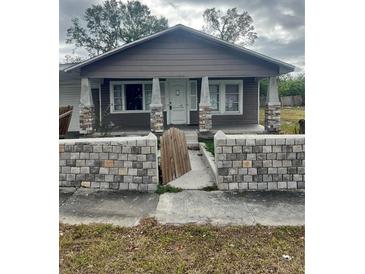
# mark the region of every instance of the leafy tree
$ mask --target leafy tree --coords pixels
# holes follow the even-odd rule
[[[166,29],[168,25],[167,19],[163,17],[158,18],[152,15],[148,6],[142,4],[138,1],[128,1],[126,4],[120,1],[114,0],[107,0],[102,4],[93,5],[84,12],[83,19],[84,23],[77,17],[72,19],[72,26],[67,29],[67,39],[65,43],[74,44],[76,48],[83,48],[87,50],[90,56],[94,56],[110,50],[123,44],[128,43],[159,31]]]
[[[280,76],[278,80],[278,87],[279,95],[282,96],[289,96],[300,95],[305,96],[305,75],[304,73],[294,76],[289,74],[287,75]],[[266,96],[268,87],[268,79],[265,79],[260,81],[260,96]]]
[[[228,9],[225,13],[221,10],[216,10],[215,8],[211,8],[204,11],[203,16],[205,23],[203,27],[204,31],[217,37],[228,42],[235,43],[242,45],[250,45],[254,43],[257,37],[253,23],[252,17],[251,17],[246,10],[241,13],[236,8]]]

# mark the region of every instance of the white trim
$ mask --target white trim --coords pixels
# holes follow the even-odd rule
[[[225,79],[221,79],[223,80],[209,80],[209,85],[219,85],[219,110],[217,111],[212,111],[212,115],[242,115],[243,113],[243,80]],[[225,108],[225,99],[226,99],[225,95],[226,87],[227,84],[238,84],[239,86],[239,111],[226,111]]]
[[[113,114],[134,113],[150,113],[150,110],[146,110],[145,107],[145,84],[151,84],[152,86],[152,80],[144,80],[140,81],[128,80],[127,81],[123,80],[119,80],[117,81],[110,81],[109,85],[109,89],[110,105],[111,105],[110,109],[110,113]],[[141,84],[142,86],[142,95],[143,93],[142,100],[142,110],[125,110],[126,109],[125,90],[125,85],[128,84]],[[122,108],[123,110],[114,110],[114,94],[112,86],[114,85],[121,85],[122,89]],[[165,83],[165,94],[166,92],[166,81],[161,81],[161,83]]]
[[[188,80],[188,86],[189,98],[188,103],[189,107],[189,111],[198,111],[198,85],[197,80]],[[194,96],[196,97],[195,104],[195,108],[191,108],[191,96],[192,98],[191,89],[191,83],[193,83],[194,82],[196,86],[196,94]]]
[[[257,117],[257,124],[259,124],[260,118],[260,81],[261,80],[257,79],[258,87],[258,102]]]

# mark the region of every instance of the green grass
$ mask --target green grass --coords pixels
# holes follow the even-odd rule
[[[221,227],[206,225],[183,225],[179,226],[159,225],[152,219],[147,219],[138,226],[133,228],[117,227],[109,225],[68,225],[60,224],[60,273],[284,273],[304,273],[304,227],[230,226]],[[286,261],[281,257],[285,254],[291,256],[292,260]]]
[[[206,150],[212,154],[213,156],[215,155],[214,152],[214,140],[212,139],[201,139],[203,140],[199,140],[204,143],[206,147]]]
[[[284,107],[282,108],[281,109],[281,129],[280,133],[285,134],[297,134],[299,131],[299,126],[298,121],[301,119],[305,119],[305,108],[303,107]],[[263,106],[261,109],[260,107],[260,124],[264,126],[264,122],[265,110]]]
[[[157,187],[157,190],[155,191],[157,194],[161,194],[169,192],[170,193],[174,193],[181,192],[182,190],[181,188],[173,187],[175,186],[165,185],[160,185],[160,183]]]

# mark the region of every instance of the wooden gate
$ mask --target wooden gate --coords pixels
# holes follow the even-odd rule
[[[160,165],[162,173],[162,181],[164,185],[171,181],[181,176],[191,170],[191,166],[188,151],[187,145],[185,137],[184,132],[176,128],[169,128],[160,138]]]

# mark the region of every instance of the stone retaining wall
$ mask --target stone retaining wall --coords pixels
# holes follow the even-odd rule
[[[217,180],[218,188],[224,190],[276,190],[299,189],[304,189],[305,185],[305,139],[304,135],[225,135],[222,131],[218,131],[215,135],[214,139],[215,153],[215,160],[217,165],[218,173]]]
[[[105,189],[115,189],[145,191],[156,191],[158,180],[157,149],[157,137],[151,133],[148,136],[140,137],[91,138],[59,140],[59,185],[64,186],[87,187]]]

